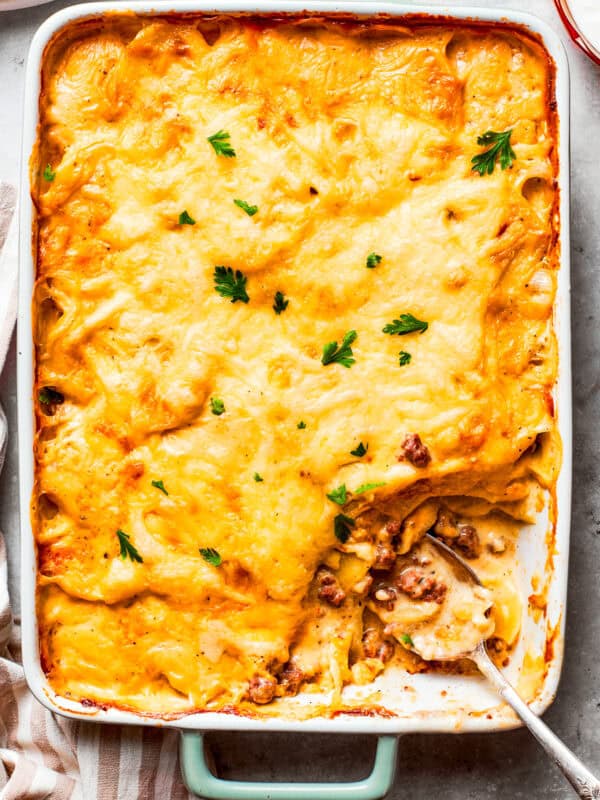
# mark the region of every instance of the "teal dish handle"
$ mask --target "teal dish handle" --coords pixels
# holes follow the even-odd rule
[[[386,735],[378,738],[376,754],[372,771],[367,777],[358,781],[341,783],[279,783],[225,780],[220,778],[209,768],[203,733],[197,732],[182,732],[180,755],[183,778],[189,791],[207,800],[381,800],[390,790],[395,778],[398,743],[398,737]]]

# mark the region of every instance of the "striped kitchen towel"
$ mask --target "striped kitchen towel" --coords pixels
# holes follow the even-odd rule
[[[109,726],[69,720],[50,713],[34,699],[27,686],[20,662],[19,622],[12,617],[7,584],[7,563],[4,539],[0,533],[0,800],[186,800],[190,797],[181,780],[178,762],[178,736],[177,732],[146,728]],[[0,182],[0,372],[3,367],[16,317],[17,244],[14,189]],[[0,470],[3,464],[7,435],[6,420],[0,406]]]

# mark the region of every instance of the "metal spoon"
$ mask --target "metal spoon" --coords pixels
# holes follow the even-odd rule
[[[492,661],[487,651],[485,641],[481,641],[474,650],[461,654],[459,658],[467,658],[474,662],[483,676],[491,683],[505,702],[509,704],[562,772],[580,797],[586,800],[600,800],[600,782],[575,755],[528,706]],[[428,533],[427,538],[451,564],[457,576],[464,581],[482,585],[477,575],[469,565],[447,545]]]

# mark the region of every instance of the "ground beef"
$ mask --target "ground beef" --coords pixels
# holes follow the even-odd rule
[[[385,532],[392,538],[397,536],[401,533],[402,529],[402,525],[403,523],[397,520],[390,520],[385,526]]]
[[[458,524],[453,514],[448,509],[440,509],[436,523],[433,529],[433,533],[440,538],[449,546],[458,549],[463,556],[469,559],[477,558],[481,552],[481,544],[479,536],[475,527],[469,524]]]
[[[379,631],[375,628],[369,628],[364,631],[362,639],[363,654],[367,658],[376,658],[385,663],[390,660],[394,653],[394,646],[391,642],[384,640]]]
[[[346,598],[346,594],[339,584],[337,579],[333,573],[328,569],[323,567],[318,570],[316,578],[318,587],[317,593],[319,598],[333,606],[338,607],[342,605]]]
[[[445,596],[448,587],[441,581],[428,574],[422,569],[418,567],[408,567],[401,572],[396,582],[396,586],[403,592],[416,600],[432,601],[437,603],[441,603]]]
[[[388,571],[393,567],[396,560],[396,553],[393,547],[388,544],[376,544],[376,555],[375,560],[371,568],[376,571]]]
[[[458,526],[458,536],[454,539],[449,541],[468,559],[475,559],[481,554],[481,545],[478,533],[474,526],[466,524]]]
[[[251,680],[249,686],[249,694],[250,698],[254,703],[261,704],[266,704],[272,701],[275,695],[277,686],[276,680],[271,676],[254,676]]]
[[[421,440],[419,434],[415,433],[407,434],[402,444],[403,457],[416,467],[423,468],[427,466],[431,461],[431,457],[428,449]]]
[[[283,688],[286,695],[295,695],[297,694],[304,679],[304,673],[291,661],[285,664],[279,676],[279,686]]]

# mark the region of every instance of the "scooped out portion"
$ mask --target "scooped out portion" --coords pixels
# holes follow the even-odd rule
[[[424,540],[415,545],[408,554],[398,557],[392,570],[374,584],[374,591],[366,605],[384,624],[384,634],[393,638],[428,661],[437,660],[454,660],[473,650],[481,641],[489,639],[494,634],[494,621],[490,614],[493,601],[492,590],[465,580],[454,570],[449,562],[430,541]]]
[[[325,688],[341,696],[344,685],[370,683],[379,673],[393,665],[412,673],[435,669],[435,662],[446,662],[444,669],[471,669],[460,659],[485,640],[499,660],[506,662],[519,636],[523,607],[516,571],[516,549],[521,527],[534,519],[542,498],[540,483],[531,473],[531,452],[509,475],[487,475],[484,484],[469,484],[464,474],[460,480],[480,496],[433,494],[430,482],[420,495],[412,485],[408,490],[385,497],[375,491],[364,497],[348,496],[346,509],[355,521],[346,541],[337,545],[320,564],[305,601],[308,621],[299,629],[290,657],[296,676],[295,691],[316,692]],[[473,582],[426,534],[454,550],[477,573],[482,585]],[[453,490],[458,476],[440,482],[437,489]],[[291,694],[286,676],[286,694]]]

